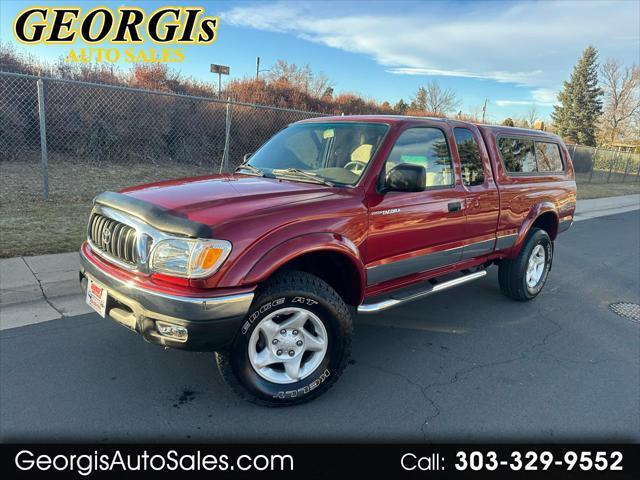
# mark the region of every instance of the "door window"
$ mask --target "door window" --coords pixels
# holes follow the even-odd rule
[[[445,135],[440,129],[428,127],[418,127],[405,130],[397,140],[385,164],[385,178],[394,167],[403,163],[418,165],[424,167],[426,172],[426,179],[425,188],[451,186],[454,182],[454,177],[450,153]]]

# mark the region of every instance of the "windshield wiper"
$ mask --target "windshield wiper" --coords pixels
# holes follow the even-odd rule
[[[261,176],[265,176],[264,172],[258,168],[248,163],[244,163],[240,165],[234,170],[234,173],[240,171],[238,170],[244,169],[248,170],[254,174],[254,175]]]
[[[288,168],[284,169],[273,169],[271,172],[275,175],[279,175],[300,176],[318,183],[333,187],[334,185],[333,183],[321,177],[316,174],[309,172],[296,168]]]

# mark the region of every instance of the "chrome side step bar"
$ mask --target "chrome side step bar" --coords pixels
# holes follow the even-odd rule
[[[468,274],[439,284],[431,285],[426,290],[412,294],[402,298],[389,298],[375,303],[359,305],[357,311],[361,314],[367,314],[376,313],[401,304],[427,296],[447,289],[452,288],[483,277],[487,274],[486,270],[482,270],[477,272]]]

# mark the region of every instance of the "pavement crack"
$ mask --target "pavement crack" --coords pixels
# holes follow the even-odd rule
[[[41,281],[33,270],[23,257],[20,257],[29,271],[30,271],[37,282],[39,288],[46,303],[63,318],[65,318],[65,314],[56,306],[53,303],[48,297],[44,290],[43,286]]]
[[[436,417],[440,414],[440,408],[426,393],[426,388],[414,381],[409,377],[403,374],[389,370],[379,366],[373,365],[360,361],[359,364],[368,368],[402,379],[412,386],[418,388],[424,398],[430,405],[434,409],[434,413],[426,418],[421,427],[421,432],[425,441],[426,441],[426,434],[424,430],[424,426],[427,422]]]
[[[427,392],[432,389],[438,387],[442,387],[452,385],[458,382],[460,378],[465,376],[476,370],[512,363],[523,360],[538,347],[546,345],[547,341],[553,336],[562,331],[562,326],[557,322],[550,319],[546,319],[556,327],[551,331],[545,334],[542,339],[521,351],[518,355],[505,359],[493,361],[485,363],[475,363],[470,367],[455,371],[453,375],[448,381],[442,382],[435,382],[423,387],[423,395],[429,399],[437,413],[436,414],[426,418],[421,428],[423,434],[423,438],[426,443],[427,440],[427,433],[425,429],[428,423],[437,417],[440,413],[440,408],[436,402],[428,396]]]
[[[428,440],[426,426],[441,414],[441,406],[427,393],[435,388],[449,386],[455,384],[462,378],[477,370],[501,365],[505,365],[523,360],[538,348],[547,344],[550,338],[551,338],[563,330],[562,326],[557,322],[548,318],[546,320],[550,322],[555,328],[548,332],[538,341],[533,343],[528,347],[523,349],[517,355],[504,359],[481,363],[474,362],[456,355],[452,355],[450,351],[445,355],[440,354],[439,356],[450,356],[467,363],[471,363],[472,365],[455,371],[451,377],[445,381],[434,382],[426,385],[422,385],[416,382],[406,375],[386,369],[382,367],[361,362],[360,364],[370,368],[402,379],[411,385],[419,389],[423,397],[428,403],[434,412],[426,416],[420,428],[425,444]],[[396,340],[408,346],[404,340],[394,335]],[[436,353],[432,351],[429,353]]]

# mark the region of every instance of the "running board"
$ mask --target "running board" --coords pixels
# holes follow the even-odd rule
[[[399,298],[388,298],[379,302],[368,304],[363,304],[358,307],[357,311],[361,314],[367,314],[376,313],[399,305],[414,300],[454,287],[464,284],[468,282],[482,278],[487,274],[486,270],[482,270],[477,272],[468,274],[442,283],[432,284],[425,290],[410,294],[408,296]]]

